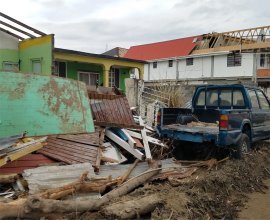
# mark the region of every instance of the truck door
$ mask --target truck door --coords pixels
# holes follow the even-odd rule
[[[264,126],[262,131],[261,129],[261,138],[264,139],[270,138],[270,106],[268,101],[266,97],[262,91],[260,90],[256,90],[260,106],[260,110],[262,115],[263,115],[264,121]]]
[[[253,89],[248,89],[248,93],[250,98],[251,106],[251,119],[252,125],[253,141],[259,140],[261,139],[263,135],[261,133],[264,128],[264,115],[261,111],[257,95],[256,96],[256,91]]]

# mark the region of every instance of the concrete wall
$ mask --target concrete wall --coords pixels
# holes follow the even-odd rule
[[[32,64],[33,60],[39,60],[41,63],[41,73],[43,74],[50,75],[52,72],[52,64],[53,58],[52,60],[53,55],[52,53],[54,46],[54,35],[48,35],[41,37],[32,39],[28,39],[20,42],[19,45],[19,55],[21,62],[21,69],[19,69],[23,72],[32,73],[33,71]]]
[[[145,74],[144,80],[156,80],[173,79],[177,79],[178,74],[180,79],[194,79],[212,77],[231,77],[252,76],[254,69],[254,59],[253,54],[242,54],[242,60],[241,66],[231,67],[227,67],[227,54],[222,55],[193,57],[193,65],[186,65],[186,59],[173,60],[173,67],[168,67],[168,60],[164,61],[157,61],[157,68],[153,68],[153,62],[146,64],[144,68]],[[177,68],[179,73],[177,74]]]
[[[254,60],[253,58],[253,54],[242,54],[241,62],[241,66],[229,67],[227,67],[227,55],[215,56],[214,61],[214,77],[229,77],[248,76],[252,76],[253,74],[253,69],[254,71],[253,64]]]

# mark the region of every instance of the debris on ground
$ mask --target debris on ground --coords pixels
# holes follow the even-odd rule
[[[28,137],[24,134],[17,134],[0,139],[0,219],[7,218],[24,218],[106,219],[110,218],[125,219],[137,218],[150,219],[235,219],[247,200],[247,193],[256,192],[263,192],[267,187],[263,184],[264,179],[270,178],[270,155],[269,142],[261,142],[261,146],[247,154],[240,160],[234,160],[226,157],[192,161],[173,159],[173,151],[175,147],[175,142],[165,139],[160,139],[153,128],[145,124],[143,118],[132,111],[128,104],[125,96],[112,94],[108,89],[106,93],[88,91],[89,101],[93,114],[93,121],[95,125],[95,133],[69,133],[49,134],[44,137],[36,136]],[[192,121],[187,126],[219,126],[214,123],[208,124]]]

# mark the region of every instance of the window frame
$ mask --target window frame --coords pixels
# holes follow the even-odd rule
[[[32,71],[33,74],[42,74],[42,59],[40,58],[34,58],[36,59],[31,59],[31,63]],[[34,63],[40,63],[40,73],[35,73],[34,70]]]
[[[54,66],[55,67],[54,74],[56,76],[64,78],[67,78],[67,62],[65,61],[55,61]],[[59,63],[65,63],[65,77],[59,76]],[[58,63],[58,65],[55,64]]]
[[[193,66],[194,64],[194,58],[192,57],[188,57],[190,58],[186,58],[186,66]]]
[[[227,54],[227,67],[235,67],[242,66],[242,54],[238,52],[236,53],[231,53]]]
[[[99,80],[99,76],[100,74],[96,72],[84,71],[78,71],[77,73],[77,77],[78,81],[84,82],[87,86],[92,86],[96,85],[96,81],[95,84],[90,84],[90,75],[97,75],[97,80]],[[80,74],[87,74],[88,76],[88,84],[81,80],[80,79]]]
[[[171,67],[169,68],[173,67],[173,60],[168,60],[168,67]]]
[[[17,62],[7,61],[3,61],[2,63],[2,67],[3,71],[19,71],[19,63]],[[12,65],[13,66],[12,70],[5,69],[5,65],[7,64],[8,65]],[[16,68],[13,67],[16,66]]]
[[[153,69],[156,69],[157,67],[157,62],[155,62],[157,61],[153,62]]]
[[[248,94],[250,99],[251,109],[254,109],[259,110],[260,109],[260,105],[257,93],[255,89],[248,89]],[[257,100],[258,106],[258,108],[254,108],[253,106],[253,102],[252,104],[250,93],[251,91],[254,92]]]
[[[265,67],[266,59],[266,54],[260,54],[260,67]]]
[[[263,92],[261,90],[257,89],[255,90],[257,97],[257,99],[259,104],[259,108],[262,110],[266,110],[270,109],[270,104],[267,98]],[[266,101],[268,105],[268,108],[262,108],[262,106],[260,98],[258,94],[260,92],[262,94]]]

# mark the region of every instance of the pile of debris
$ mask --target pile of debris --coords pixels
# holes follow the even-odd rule
[[[114,198],[125,194],[158,174],[162,169],[171,167],[181,167],[170,159],[162,161],[162,168],[152,159],[168,157],[166,152],[172,147],[158,139],[154,129],[146,125],[141,117],[133,114],[128,104],[126,97],[122,95],[88,93],[95,129],[94,133],[49,135],[42,137],[26,137],[25,133],[0,139],[0,199],[1,203],[0,218],[20,216],[48,216],[48,213],[58,213],[78,211],[95,210],[105,203]],[[186,172],[185,168],[181,169],[181,173]]]

